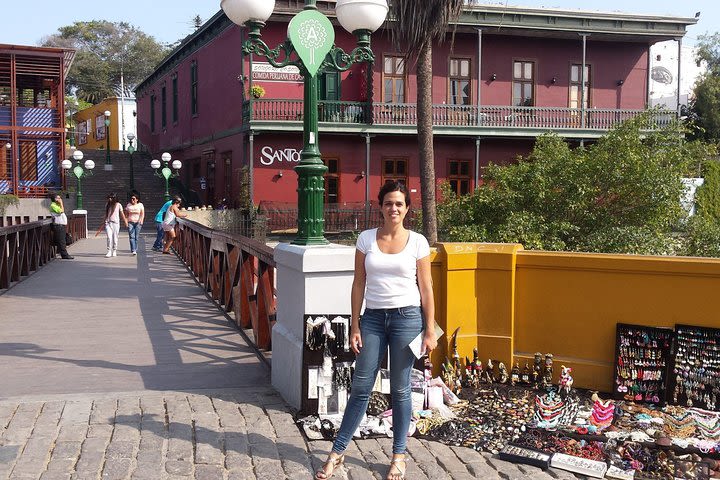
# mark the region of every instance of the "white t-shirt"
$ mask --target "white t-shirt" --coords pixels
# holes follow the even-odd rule
[[[366,307],[374,309],[396,308],[408,306],[420,306],[421,302],[419,289],[417,283],[417,260],[424,258],[430,254],[429,244],[423,235],[410,231],[408,241],[404,249],[396,254],[387,254],[380,251],[377,242],[377,228],[364,231],[358,237],[356,248],[365,255],[366,284],[365,295]]]

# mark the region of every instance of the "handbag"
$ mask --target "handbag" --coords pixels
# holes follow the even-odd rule
[[[75,242],[71,234],[67,232],[65,234],[65,243],[66,245],[70,245]]]

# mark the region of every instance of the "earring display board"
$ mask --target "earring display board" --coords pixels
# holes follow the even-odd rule
[[[349,395],[352,376],[352,365],[356,356],[351,350],[349,344],[350,316],[339,314],[325,314],[323,315],[304,315],[304,324],[302,386],[301,412],[311,414],[331,414],[343,412]]]
[[[673,403],[689,407],[695,407],[708,410],[717,410],[720,397],[720,329],[677,324],[675,328],[676,338],[672,369],[670,377],[669,388]]]
[[[673,329],[626,324],[617,324],[616,335],[616,349],[614,369],[613,398],[664,405],[666,401],[668,373],[668,366],[671,356],[674,334]]]

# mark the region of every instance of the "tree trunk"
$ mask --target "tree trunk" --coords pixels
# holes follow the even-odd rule
[[[436,194],[432,120],[432,49],[431,42],[426,42],[418,55],[417,68],[417,107],[418,111],[417,122],[420,172],[423,233],[431,245],[437,242],[437,227]]]

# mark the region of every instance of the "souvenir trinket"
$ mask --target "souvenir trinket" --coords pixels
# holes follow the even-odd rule
[[[552,467],[561,469],[587,476],[597,478],[604,478],[607,469],[607,465],[605,462],[572,456],[561,453],[554,453],[550,462]]]
[[[615,404],[612,399],[602,400],[597,393],[594,393],[591,398],[593,401],[593,406],[591,415],[588,421],[599,430],[605,429],[611,425],[614,418]]]
[[[548,352],[545,356],[544,369],[542,378],[541,383],[541,389],[547,389],[553,386],[553,355]]]
[[[502,449],[499,454],[499,458],[502,460],[518,463],[532,465],[545,470],[549,468],[551,455],[547,453],[538,451],[515,445],[509,444]]]
[[[507,369],[504,363],[499,361],[498,366],[498,373],[497,382],[501,384],[504,384],[508,382],[508,378],[509,378]]]
[[[572,368],[561,365],[561,373],[559,383],[559,390],[560,394],[566,396],[571,393],[572,386],[574,381],[571,375]]]
[[[488,383],[495,383],[494,366],[492,359],[488,359],[485,368],[484,381]]]
[[[672,372],[671,371],[669,389],[672,393],[672,402],[689,407],[696,407],[706,410],[718,410],[718,402],[720,394],[720,329],[682,325],[676,325],[676,346]]]
[[[530,385],[531,383],[531,371],[529,366],[527,362],[526,362],[523,368],[520,379],[522,385]]]
[[[512,386],[516,386],[515,385],[520,383],[520,368],[517,360],[516,360],[511,370],[510,378],[510,382]]]
[[[535,389],[540,389],[541,385],[542,375],[542,354],[538,352],[534,354],[534,362],[532,374],[532,384]]]

